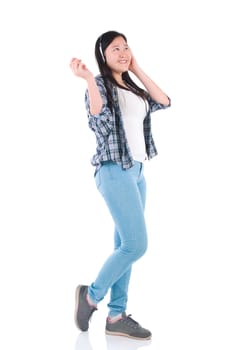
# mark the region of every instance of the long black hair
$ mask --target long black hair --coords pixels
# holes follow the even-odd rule
[[[109,31],[102,34],[97,40],[95,44],[95,56],[101,76],[103,77],[105,85],[107,92],[107,97],[108,105],[111,109],[113,107],[114,103],[112,96],[112,85],[117,86],[121,88],[125,88],[119,84],[114,78],[111,70],[106,63],[105,55],[104,54],[106,49],[116,37],[122,37],[127,44],[127,39],[125,35],[116,31]],[[127,70],[126,72],[122,73],[122,80],[126,83],[127,89],[146,100],[149,94],[143,89],[138,86],[131,78]]]

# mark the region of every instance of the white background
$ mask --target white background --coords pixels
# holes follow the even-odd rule
[[[153,114],[153,134],[160,154],[146,165],[148,196],[146,214],[150,241],[148,252],[134,267],[130,290],[129,310],[138,321],[153,330],[153,342],[147,347],[153,349],[248,349],[249,310],[248,299],[248,194],[248,152],[249,148],[248,135],[248,80],[248,15],[246,1],[213,1],[181,0],[144,2],[90,1],[77,0],[5,1],[0,4],[0,31],[1,35],[0,74],[1,101],[0,106],[0,216],[0,266],[1,270],[0,307],[0,340],[2,349],[121,349],[121,343],[106,343],[104,332],[107,298],[101,305],[92,323],[91,346],[86,344],[87,338],[80,338],[73,319],[75,286],[80,283],[87,284],[91,282],[112,247],[112,221],[101,197],[95,187],[90,159],[95,150],[94,136],[88,127],[84,106],[85,83],[70,72],[69,63],[72,57],[80,57],[95,73],[94,45],[97,38],[103,31],[116,30],[124,33],[140,65],[165,91],[172,99],[172,108]],[[138,345],[122,345],[127,349],[139,349]]]

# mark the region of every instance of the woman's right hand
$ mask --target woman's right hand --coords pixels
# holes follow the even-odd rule
[[[93,77],[93,75],[92,73],[81,60],[76,58],[72,58],[71,62],[70,63],[70,67],[75,75],[82,78],[86,80]]]

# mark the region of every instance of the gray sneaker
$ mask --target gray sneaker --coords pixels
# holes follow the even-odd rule
[[[88,290],[88,286],[80,285],[79,285],[76,290],[75,297],[75,322],[78,328],[83,331],[87,331],[89,327],[89,321],[93,313],[97,308],[89,305],[86,299],[87,294]]]
[[[107,318],[106,325],[106,334],[110,335],[114,335],[123,336],[130,338],[142,340],[148,340],[150,339],[152,335],[150,331],[146,329],[141,327],[138,322],[137,322],[130,317],[131,315],[126,316],[126,312],[122,314],[122,319],[119,320],[113,323],[109,323]]]

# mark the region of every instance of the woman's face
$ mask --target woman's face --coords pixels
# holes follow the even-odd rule
[[[120,36],[115,38],[107,48],[106,47],[105,54],[106,62],[107,64],[113,72],[115,74],[120,74],[124,72],[128,71],[129,66],[131,61],[132,54],[130,49],[128,45],[122,36]]]

